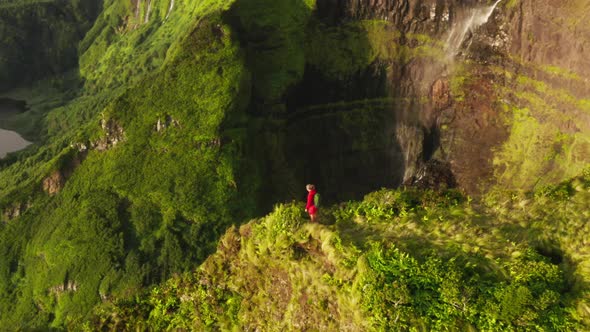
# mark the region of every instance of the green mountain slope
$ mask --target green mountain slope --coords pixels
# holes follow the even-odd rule
[[[64,115],[81,125],[54,130],[39,138],[43,146],[7,162],[2,172],[1,198],[7,223],[2,223],[1,302],[2,325],[17,328],[74,327],[80,324],[94,305],[114,295],[132,294],[142,287],[164,279],[175,272],[186,271],[198,265],[214,248],[217,238],[233,222],[252,216],[269,202],[260,204],[262,167],[252,154],[254,142],[245,139],[250,129],[245,112],[251,89],[251,74],[235,33],[227,23],[231,2],[176,3],[168,18],[163,1],[153,8],[150,17],[138,23],[130,18],[134,10],[147,11],[146,3],[138,2],[135,9],[117,2],[105,3],[105,10],[82,43],[81,73],[87,82],[79,96],[62,108],[37,111],[45,118],[65,122]],[[231,13],[247,13],[236,17],[252,17],[258,10],[250,4],[232,9]],[[146,59],[154,60],[160,65],[145,64]],[[161,46],[165,53],[152,53]],[[274,19],[267,24],[279,24],[280,20]],[[283,77],[266,79],[281,82]],[[302,16],[310,11],[302,6]]]
[[[342,331],[470,330],[501,331],[524,331],[535,330],[562,331],[585,330],[589,322],[589,249],[585,244],[589,233],[587,204],[590,200],[590,178],[586,176],[535,193],[497,192],[480,201],[473,201],[451,191],[440,193],[411,190],[382,190],[367,195],[363,201],[343,203],[322,210],[320,224],[311,224],[303,216],[301,203],[277,205],[271,215],[228,230],[219,243],[216,253],[209,257],[196,271],[176,276],[140,297],[110,301],[97,308],[96,316],[88,327],[114,330],[150,327],[154,329],[299,331],[303,330]]]
[[[337,2],[306,0],[190,0],[14,1],[0,4],[0,97],[27,101],[28,111],[0,116],[0,126],[20,132],[35,144],[0,161],[0,326],[10,330],[103,328],[274,329],[378,330],[404,326],[431,329],[582,329],[588,325],[587,266],[583,239],[587,229],[587,177],[548,191],[538,189],[582,174],[589,162],[588,91],[585,60],[569,53],[557,60],[536,49],[582,46],[589,37],[583,26],[585,4],[575,1],[556,7],[565,20],[554,22],[561,37],[573,28],[578,38],[550,38],[548,30],[530,23],[551,12],[530,9],[531,0],[503,2],[485,27],[472,31],[460,55],[449,59],[445,36],[452,28],[448,18],[475,5],[467,0],[435,7],[430,1]],[[246,223],[269,212],[275,203],[299,199],[307,182],[316,182],[327,202],[347,202],[324,211],[325,225],[305,225],[298,204],[281,205],[267,217]],[[453,191],[440,195],[425,191],[378,191],[359,201],[366,194],[382,187],[429,183],[436,187],[451,185],[456,180],[462,190],[479,196],[481,190],[536,189],[535,194],[508,196],[491,193],[472,203]],[[453,181],[445,182],[428,172],[428,165],[440,165]]]

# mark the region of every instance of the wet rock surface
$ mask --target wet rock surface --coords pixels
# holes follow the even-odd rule
[[[334,200],[352,199],[383,186],[395,186],[413,181],[431,160],[444,160],[454,179],[451,183],[474,195],[496,184],[505,164],[498,156],[513,135],[514,113],[522,109],[542,109],[531,116],[542,126],[550,121],[560,133],[571,135],[590,130],[590,120],[580,103],[572,106],[573,98],[588,99],[590,88],[586,76],[590,64],[582,51],[590,39],[587,27],[579,23],[589,16],[586,12],[573,13],[588,7],[583,1],[561,2],[533,1],[507,2],[454,0],[318,0],[314,22],[344,43],[351,33],[361,49],[370,49],[380,42],[378,52],[387,53],[386,46],[394,46],[388,55],[378,54],[370,64],[343,74],[325,69],[326,62],[307,63],[301,80],[290,89],[284,99],[256,107],[256,115],[286,118],[285,127],[281,124],[265,133],[266,140],[274,140],[269,154],[260,158],[269,161],[269,174],[276,174],[277,196],[285,192],[295,192],[307,182],[313,182]],[[363,20],[378,20],[384,28],[363,35],[356,24]],[[530,97],[536,88],[547,89],[553,96]],[[349,47],[346,59],[369,55]],[[521,89],[523,77],[537,80],[530,89]],[[573,19],[568,24],[553,17],[555,13]],[[555,142],[556,153],[564,150],[562,142]],[[530,105],[540,98],[548,105]],[[548,162],[547,171],[556,168]],[[379,100],[387,100],[387,105],[380,105]],[[284,146],[284,151],[273,145]]]
[[[434,159],[427,162],[418,170],[414,176],[404,183],[403,185],[415,187],[422,189],[427,189],[442,190],[454,188],[457,186],[457,182],[453,173],[450,163]]]

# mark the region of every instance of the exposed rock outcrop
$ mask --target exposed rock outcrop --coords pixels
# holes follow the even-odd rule
[[[441,78],[436,80],[432,86],[431,99],[435,110],[441,111],[451,106],[452,102],[451,96],[450,85],[449,80],[445,78]]]
[[[44,191],[50,195],[54,195],[61,191],[64,186],[66,182],[66,178],[60,170],[56,170],[43,180],[42,185]]]
[[[125,139],[124,132],[123,128],[113,119],[103,119],[100,121],[100,125],[106,135],[101,139],[96,142],[91,143],[91,147],[99,151],[104,151],[109,149],[117,145],[117,144]]]
[[[52,196],[60,192],[65,185],[68,179],[72,176],[74,172],[82,163],[86,157],[88,152],[88,149],[86,145],[82,143],[78,143],[73,146],[78,149],[63,157],[62,166],[52,172],[50,175],[43,179],[42,186],[43,191]]]
[[[24,203],[22,202],[17,202],[12,205],[7,207],[3,209],[2,214],[2,221],[8,222],[22,215],[27,210],[31,207],[31,203],[29,202]]]
[[[74,149],[73,153],[67,154],[61,164],[62,166],[55,170],[42,181],[42,187],[43,191],[52,196],[60,192],[74,172],[82,163],[86,158],[90,150],[94,149],[98,151],[105,151],[115,146],[125,139],[124,130],[117,122],[112,119],[106,120],[102,118],[100,125],[104,132],[104,137],[94,142],[89,143],[79,142],[71,144],[70,147]]]
[[[388,21],[400,35],[392,39],[403,49],[418,49],[429,40],[437,40],[447,45],[430,44],[436,50],[406,58],[386,57],[370,66],[385,65],[389,68],[386,77],[387,92],[380,94],[393,98],[394,136],[399,143],[398,158],[402,158],[404,166],[398,168],[403,174],[403,181],[417,177],[421,165],[433,158],[448,160],[459,186],[473,194],[495,183],[522,188],[528,188],[542,178],[541,183],[562,180],[574,174],[590,159],[588,142],[579,135],[590,132],[590,118],[587,114],[590,91],[590,61],[583,51],[590,46],[590,29],[583,22],[590,20],[590,3],[579,1],[564,2],[542,1],[499,2],[495,8],[490,1],[444,0],[320,0],[317,5],[319,18],[337,29],[357,19],[375,19]],[[383,76],[374,75],[373,82],[382,82]],[[559,164],[565,159],[576,162]],[[464,22],[478,21],[471,26]],[[568,152],[568,146],[576,152]],[[526,150],[531,156],[525,157]]]
[[[406,32],[416,32],[420,30],[437,32],[441,28],[444,23],[449,21],[449,17],[452,16],[452,9],[459,3],[467,1],[455,0],[319,0],[317,3],[318,12],[319,16],[329,22],[333,23],[353,19],[378,19],[390,21]]]
[[[457,182],[451,168],[451,165],[447,162],[439,161],[441,160],[432,159],[425,163],[416,173],[413,177],[404,183],[404,185],[425,189],[443,190],[457,187]]]
[[[507,16],[508,24],[506,28],[511,41],[510,46],[510,52],[518,57],[523,61],[530,62],[545,66],[550,65],[565,69],[577,74],[587,83],[590,76],[590,58],[588,54],[590,47],[590,24],[590,1],[545,1],[521,0]]]
[[[169,115],[164,116],[164,119],[160,118],[158,118],[158,119],[155,126],[154,127],[155,131],[159,133],[163,131],[167,128],[171,126],[178,127],[180,127],[180,123]]]
[[[54,286],[49,289],[49,292],[56,295],[60,295],[66,292],[74,292],[78,290],[78,285],[73,281],[70,280],[66,282],[66,283]]]

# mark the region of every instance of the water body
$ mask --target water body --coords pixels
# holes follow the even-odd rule
[[[23,149],[32,143],[23,138],[17,133],[13,131],[2,129],[0,129],[0,158],[4,158],[7,153],[18,151]],[[4,99],[0,98],[0,118],[8,117],[12,115],[20,113],[26,110],[26,104],[23,102],[10,99]]]
[[[23,149],[32,143],[28,142],[17,133],[16,132],[2,129],[0,129],[0,158],[4,158],[7,153],[18,151]]]

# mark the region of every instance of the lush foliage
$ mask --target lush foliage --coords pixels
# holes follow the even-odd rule
[[[353,164],[349,149],[373,160],[372,151],[399,152],[391,149],[395,116],[390,109],[426,103],[420,96],[391,96],[389,83],[382,84],[387,91],[359,101],[346,97],[311,106],[295,94],[309,69],[334,87],[355,90],[349,83],[366,72],[384,70],[383,79],[398,80],[395,70],[421,62],[446,62],[443,43],[426,34],[401,32],[395,24],[380,20],[353,20],[329,26],[314,14],[315,0],[236,0],[66,1],[58,8],[55,1],[19,0],[1,4],[0,86],[20,75],[7,61],[31,55],[39,76],[23,77],[23,82],[50,74],[34,84],[3,92],[1,96],[28,101],[29,111],[0,118],[1,126],[16,130],[37,144],[0,162],[0,320],[1,328],[14,330],[57,329],[86,329],[303,330],[559,330],[588,328],[589,263],[584,241],[588,234],[588,176],[553,187],[544,187],[531,194],[494,192],[477,202],[454,191],[383,190],[321,211],[322,225],[308,224],[300,203],[278,204],[270,215],[244,224],[273,203],[298,196],[309,161],[288,156],[288,147],[307,150],[317,144],[305,130],[325,131],[327,123],[349,141],[335,139],[341,159]],[[496,163],[499,182],[519,187],[553,183],[580,173],[589,157],[587,133],[567,133],[563,126],[576,118],[554,110],[565,105],[579,114],[588,113],[588,100],[529,76],[496,70],[493,74],[509,82],[497,89],[511,130],[507,141],[498,151]],[[451,93],[458,103],[464,101],[475,63],[467,61],[451,79]],[[555,66],[534,69],[566,81],[580,81],[579,76]],[[320,171],[346,170],[325,181],[336,187],[350,173],[345,163],[331,163]],[[316,119],[312,125],[295,117]],[[79,60],[79,68],[65,72]],[[41,26],[42,36],[33,34]]]
[[[533,193],[493,192],[481,202],[465,198],[457,192],[436,193],[411,190],[382,190],[368,195],[363,201],[345,203],[325,209],[321,214],[321,224],[310,224],[303,217],[301,203],[277,205],[273,213],[264,218],[228,230],[216,250],[196,272],[178,275],[140,297],[110,301],[97,309],[93,320],[86,327],[119,329],[152,326],[160,329],[227,330],[258,329],[272,331],[294,331],[315,328],[328,331],[355,330],[475,330],[498,331],[544,330],[561,331],[579,330],[588,325],[588,263],[587,248],[581,244],[589,234],[584,209],[590,199],[590,177],[585,177]]]
[[[260,28],[253,25],[261,7],[246,4],[229,9],[233,2],[218,1],[176,2],[173,9],[168,1],[157,2],[151,10],[141,1],[135,9],[115,1],[105,3],[105,9],[81,45],[81,73],[85,82],[82,88],[76,75],[50,79],[32,87],[7,92],[8,97],[29,100],[30,111],[5,120],[11,127],[24,131],[30,122],[36,123],[29,136],[40,145],[2,161],[0,205],[4,211],[16,211],[18,218],[2,225],[0,248],[4,258],[0,263],[1,323],[5,327],[32,329],[36,328],[78,326],[94,305],[111,297],[133,294],[142,287],[195,267],[212,251],[218,238],[230,224],[252,215],[262,207],[258,194],[262,174],[259,161],[253,160],[251,143],[246,141],[248,130],[245,113],[253,86],[272,86],[278,95],[298,78],[288,70],[282,75],[274,75],[274,69],[253,63],[242,50],[236,32],[227,22],[244,27],[244,36]],[[292,2],[297,13],[281,6],[263,14],[272,19],[265,24],[283,25],[274,38],[302,38],[301,28],[310,12],[310,3]],[[66,185],[58,184],[56,196],[40,189],[51,178],[66,178]],[[279,12],[288,13],[294,21],[287,24],[273,15]],[[295,42],[287,42],[281,53],[290,54]],[[245,22],[236,22],[227,15],[239,17]],[[138,9],[142,19],[132,19]],[[258,73],[252,84],[251,72]]]
[[[166,278],[173,273],[193,268],[209,254],[217,238],[229,224],[253,213],[258,205],[252,192],[257,189],[257,177],[242,181],[241,174],[252,174],[257,170],[245,168],[250,164],[241,161],[240,138],[224,136],[222,122],[231,115],[235,117],[243,110],[248,91],[248,76],[235,36],[222,19],[220,10],[226,5],[214,7],[207,5],[208,15],[197,22],[190,20],[180,36],[173,60],[158,76],[143,77],[134,75],[137,85],[118,88],[110,83],[108,92],[95,94],[91,91],[101,82],[90,84],[72,101],[62,107],[48,106],[60,92],[43,91],[33,109],[46,122],[40,126],[48,131],[37,138],[47,144],[8,161],[2,172],[2,205],[7,209],[26,204],[28,212],[13,222],[2,225],[1,299],[2,326],[28,329],[51,326],[77,326],[95,304],[114,295],[132,294],[143,286]],[[39,189],[45,178],[56,173],[67,177],[67,184],[58,195],[51,197]],[[108,152],[90,148],[103,143]]]

